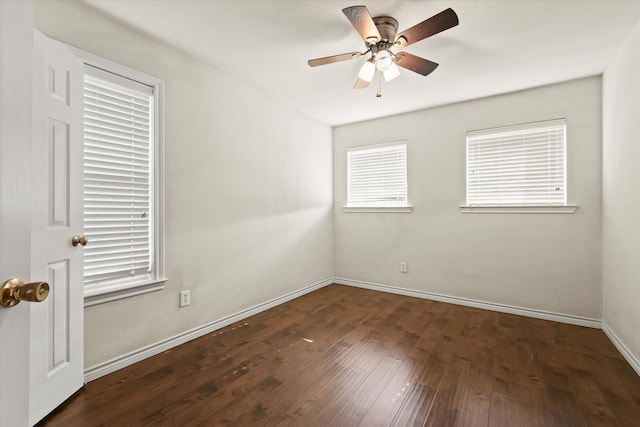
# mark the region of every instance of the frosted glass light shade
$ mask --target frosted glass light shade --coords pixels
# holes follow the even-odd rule
[[[392,60],[392,56],[388,50],[383,50],[378,52],[376,56],[376,67],[379,71],[384,72],[388,70],[393,64]]]
[[[371,82],[373,78],[375,71],[376,68],[374,64],[370,59],[369,61],[365,62],[359,72],[358,77],[360,79],[369,82]]]
[[[391,66],[385,71],[383,73],[384,78],[386,82],[388,82],[399,76],[400,74],[399,68],[395,63],[391,63]]]

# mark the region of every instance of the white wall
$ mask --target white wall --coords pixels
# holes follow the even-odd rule
[[[603,321],[633,356],[640,366],[640,209],[640,194],[638,190],[640,179],[640,169],[637,164],[640,156],[640,78],[640,23],[638,23],[605,72],[603,80]]]
[[[29,279],[30,239],[30,197],[31,109],[32,57],[24,52],[30,52],[33,42],[33,5],[31,1],[21,0],[0,0],[0,283],[14,276]],[[23,303],[8,309],[0,306],[0,426],[21,426],[29,424],[29,339],[31,303]]]
[[[119,23],[79,2],[57,1],[37,1],[35,11],[35,27],[51,37],[163,79],[165,84],[166,275],[170,278],[165,290],[87,308],[85,314],[86,366],[91,367],[135,350],[332,277],[333,273],[332,244],[331,132],[330,128],[267,98],[262,94],[192,57]],[[191,289],[191,306],[178,309],[178,292],[182,289]]]
[[[594,77],[539,88],[334,128],[334,262],[336,277],[404,288],[598,319],[601,315],[601,78]],[[463,214],[457,207],[465,202],[465,131],[566,117],[568,138],[568,200],[580,206],[575,214]],[[406,139],[408,146],[409,198],[414,207],[413,213],[344,213],[340,207],[346,203],[346,151],[347,147]],[[405,274],[399,272],[400,261],[408,262],[409,272]]]

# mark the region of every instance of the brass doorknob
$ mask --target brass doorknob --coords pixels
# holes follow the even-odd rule
[[[88,239],[87,237],[83,235],[83,236],[74,235],[72,238],[72,244],[73,246],[77,246],[79,244],[82,246],[86,246]]]
[[[4,307],[11,307],[16,305],[22,301],[35,302],[40,302],[46,299],[49,293],[49,284],[45,282],[33,282],[27,283],[22,279],[14,277],[4,282],[0,287],[0,305]]]

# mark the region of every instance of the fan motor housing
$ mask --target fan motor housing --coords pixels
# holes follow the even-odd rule
[[[393,43],[395,38],[396,33],[398,28],[398,22],[395,18],[387,16],[380,16],[372,18],[377,29],[381,36],[382,41],[388,43]]]

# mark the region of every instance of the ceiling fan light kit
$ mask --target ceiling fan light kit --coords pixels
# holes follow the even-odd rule
[[[354,52],[309,60],[308,64],[312,67],[353,59],[371,53],[371,57],[362,66],[358,74],[358,78],[353,88],[360,89],[367,87],[376,75],[378,76],[378,91],[376,96],[380,98],[380,74],[388,82],[399,76],[401,67],[425,76],[437,69],[438,64],[423,58],[404,52],[394,53],[391,49],[398,46],[403,48],[440,32],[458,25],[459,21],[455,12],[449,8],[396,35],[399,22],[395,18],[387,16],[372,17],[365,6],[351,6],[342,10],[345,15],[364,40],[367,49],[363,52]]]

